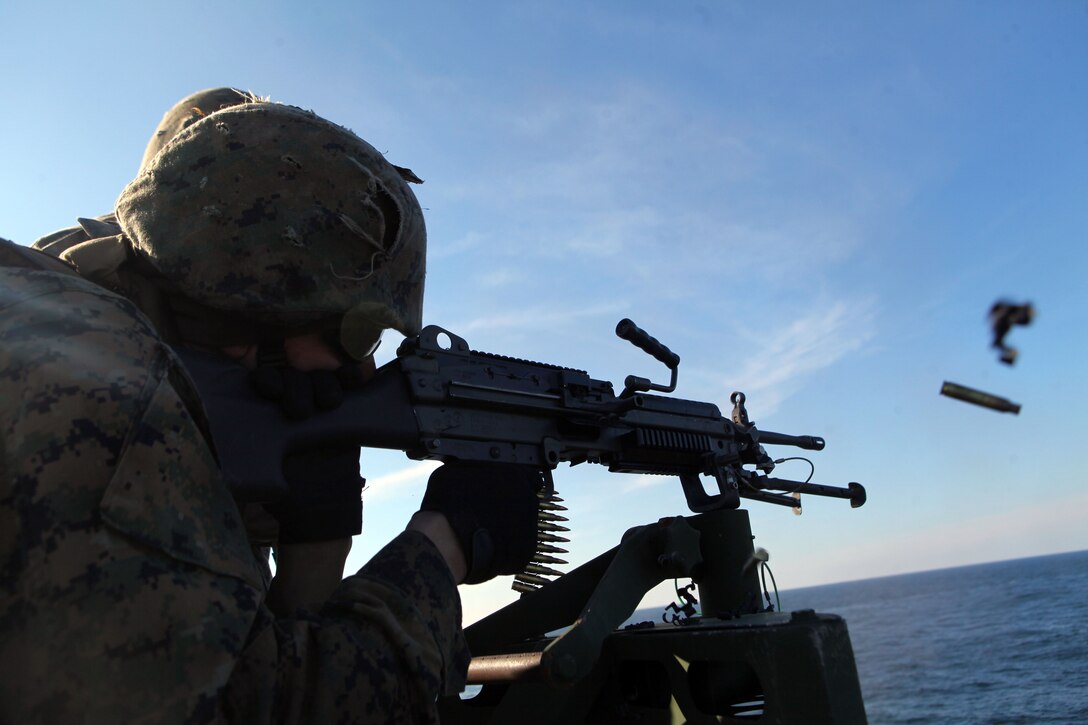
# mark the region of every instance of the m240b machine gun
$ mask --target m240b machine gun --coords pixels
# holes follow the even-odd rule
[[[539,562],[552,562],[563,540],[551,472],[562,462],[602,464],[614,472],[678,476],[693,517],[673,517],[629,530],[618,546],[565,575],[535,563],[514,582],[523,597],[465,630],[474,656],[468,679],[480,690],[472,699],[450,698],[442,702],[443,722],[669,722],[854,723],[866,720],[846,624],[838,617],[805,611],[785,613],[764,609],[747,511],[738,508],[741,498],[797,508],[799,493],[845,498],[856,508],[866,501],[861,484],[836,487],[771,477],[775,464],[763,445],[786,445],[821,451],[824,439],[760,431],[749,422],[743,394],[734,393],[731,420],[712,404],[657,395],[675,390],[679,357],[626,319],[615,331],[669,368],[668,385],[629,375],[619,396],[610,382],[593,379],[582,370],[473,351],[464,339],[433,325],[403,342],[395,359],[378,370],[373,380],[336,410],[290,426],[259,425],[278,416],[271,402],[266,415],[255,416],[243,369],[189,351],[182,356],[212,414],[214,438],[226,480],[240,500],[271,501],[285,492],[280,458],[266,454],[340,442],[405,451],[409,458],[520,463],[543,469]],[[683,620],[686,624],[616,630],[630,617],[646,592],[662,581],[683,577],[697,584],[703,614]],[[253,425],[225,425],[221,422],[243,419]]]

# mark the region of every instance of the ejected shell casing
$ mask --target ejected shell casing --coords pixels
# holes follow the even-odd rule
[[[1020,404],[1014,403],[1007,399],[954,383],[944,381],[940,393],[945,396],[1002,412],[1019,414],[1021,408]]]

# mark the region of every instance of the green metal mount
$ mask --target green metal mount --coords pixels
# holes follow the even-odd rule
[[[790,614],[764,612],[747,510],[721,510],[690,517],[671,518],[628,531],[618,546],[468,628],[465,633],[474,656],[468,677],[480,690],[472,699],[444,698],[440,703],[443,723],[699,723],[703,722],[816,723],[866,723],[849,634],[842,618],[805,611]],[[632,615],[645,593],[663,580],[690,576],[698,587],[703,613],[681,626],[647,623],[628,630],[616,630]],[[546,635],[567,627],[557,638]]]

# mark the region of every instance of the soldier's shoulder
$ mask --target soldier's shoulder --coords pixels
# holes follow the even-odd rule
[[[75,271],[70,265],[51,255],[37,249],[20,245],[0,237],[0,268],[11,269],[25,269],[54,272],[61,274],[76,275]]]
[[[36,375],[53,375],[63,379],[84,379],[81,370],[95,378],[123,375],[139,378],[152,361],[164,355],[164,344],[150,322],[131,301],[77,275],[65,263],[33,250],[0,239],[0,343],[3,347],[0,362],[11,382],[19,383],[20,375],[10,376],[17,370],[29,371],[44,366]]]

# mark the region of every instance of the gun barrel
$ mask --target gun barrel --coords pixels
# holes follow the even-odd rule
[[[762,444],[784,445],[788,445],[808,450],[822,451],[826,443],[823,438],[815,436],[797,436],[761,430],[757,432],[757,441]]]

